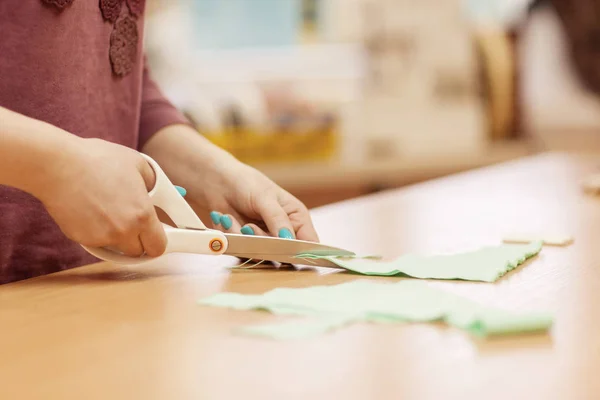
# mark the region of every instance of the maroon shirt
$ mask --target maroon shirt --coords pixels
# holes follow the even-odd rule
[[[144,0],[0,0],[0,106],[52,124],[81,137],[102,139],[139,149],[155,132],[168,125],[187,122],[183,116],[165,99],[149,76],[142,51]],[[67,239],[37,199],[16,189],[0,185],[0,284],[67,269],[96,261],[77,244]]]

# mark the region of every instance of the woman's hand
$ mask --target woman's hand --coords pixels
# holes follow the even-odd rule
[[[138,152],[125,147],[97,139],[82,139],[76,138],[57,155],[48,166],[45,172],[47,183],[35,193],[67,237],[83,245],[91,247],[103,247],[112,246],[130,256],[139,256],[145,253],[153,257],[164,254],[166,246],[166,235],[148,195],[148,189],[153,187],[155,178],[152,168]]]
[[[261,235],[267,235],[311,241],[319,241],[307,208],[296,198],[273,182],[260,172],[240,162],[228,153],[209,142],[189,126],[169,126],[154,135],[144,146],[143,151],[158,162],[174,184],[182,186],[186,189],[188,202],[197,208],[212,210],[211,216],[213,228],[228,232]]]
[[[198,181],[198,188],[191,191],[200,193],[194,198],[190,197],[189,201],[195,201],[207,209],[212,210],[211,217],[213,228],[227,232],[240,233],[251,235],[270,235],[290,239],[294,238],[315,242],[319,240],[306,207],[296,198],[284,190],[258,171],[234,159],[229,159],[229,165],[224,165],[217,169],[213,168],[210,174],[202,174]]]
[[[96,139],[82,139],[48,123],[33,119],[0,107],[0,184],[8,185],[29,193],[39,199],[67,237],[83,245],[91,247],[114,247],[130,256],[138,256],[144,253],[150,256],[158,256],[165,252],[166,236],[146,189],[153,187],[155,178],[152,168],[138,152],[119,145]]]

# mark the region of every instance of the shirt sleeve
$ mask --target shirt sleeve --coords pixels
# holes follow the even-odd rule
[[[150,71],[144,58],[144,66],[142,82],[142,90],[141,109],[139,127],[138,149],[141,149],[144,145],[153,135],[166,126],[178,124],[183,124],[191,126],[189,120],[166,99],[158,86],[150,76]]]

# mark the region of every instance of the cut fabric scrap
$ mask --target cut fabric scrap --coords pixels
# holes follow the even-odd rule
[[[439,279],[443,280],[456,279],[474,281],[493,282],[540,252],[542,248],[542,242],[535,242],[525,245],[504,245],[492,247],[487,247],[471,252],[447,255],[426,256],[412,255],[406,255],[390,262],[370,262],[359,259],[351,259],[327,256],[320,256],[312,254],[300,254],[296,258],[305,259],[324,258],[343,268],[360,274],[374,276],[394,276],[398,275],[424,279]]]
[[[572,236],[561,234],[548,233],[544,234],[528,233],[514,233],[507,235],[503,238],[503,242],[508,243],[521,243],[542,242],[543,245],[550,246],[567,246],[573,243],[574,240]]]
[[[246,335],[258,336],[280,340],[286,340],[301,339],[315,337],[340,328],[354,321],[353,317],[333,317],[313,320],[312,319],[275,324],[245,327],[239,329],[239,333]]]
[[[450,325],[464,330],[475,336],[483,337],[501,335],[546,331],[551,327],[553,319],[551,315],[543,313],[517,314],[495,308],[487,307],[470,300],[430,286],[424,282],[409,280],[404,280],[396,283],[386,283],[366,281],[357,281],[331,286],[319,286],[304,288],[277,288],[261,295],[245,295],[233,293],[223,293],[200,301],[200,305],[230,308],[240,310],[265,310],[278,315],[290,315],[310,317],[306,320],[287,322],[280,324],[245,327],[235,331],[244,334],[283,340],[304,338],[316,336],[356,322],[391,323],[424,322],[443,321]]]

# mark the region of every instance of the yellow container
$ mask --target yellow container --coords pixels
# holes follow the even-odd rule
[[[231,153],[242,162],[255,164],[308,161],[326,161],[334,157],[337,151],[339,137],[336,127],[304,133],[290,132],[274,132],[266,134],[246,129],[241,129],[230,131],[203,133],[205,137],[215,144]]]

